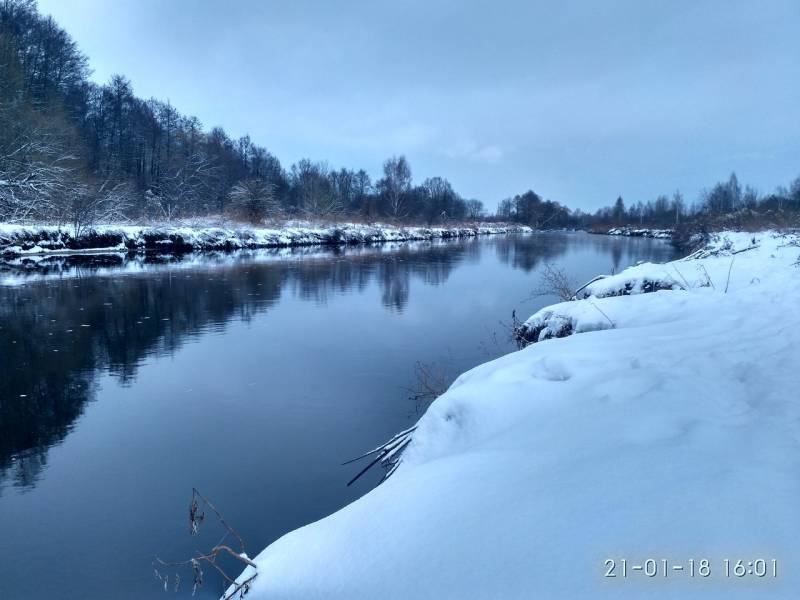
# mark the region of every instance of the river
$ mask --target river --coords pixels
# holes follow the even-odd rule
[[[508,331],[513,310],[523,319],[556,297],[531,297],[545,263],[565,268],[576,284],[642,260],[665,261],[675,257],[667,241],[567,233],[544,233],[329,249],[307,248],[166,257],[83,256],[56,257],[35,265],[4,264],[0,271],[0,598],[92,599],[190,597],[192,576],[184,569],[179,593],[166,592],[154,573],[154,557],[184,561],[197,549],[210,549],[221,535],[209,513],[198,538],[188,534],[188,505],[193,486],[211,499],[243,536],[251,556],[285,533],[327,515],[369,491],[381,473],[372,473],[348,488],[345,484],[361,467],[341,464],[413,424],[423,406],[409,398],[419,386],[415,366],[419,361],[446,382],[470,368],[516,349]],[[221,581],[209,568],[198,597],[219,598]],[[159,574],[173,574],[177,569],[159,567]]]

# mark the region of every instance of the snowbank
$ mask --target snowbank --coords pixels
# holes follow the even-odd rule
[[[577,300],[546,309],[575,320],[572,336],[536,344],[464,373],[422,416],[397,473],[385,483],[341,511],[280,538],[257,557],[258,573],[248,599],[429,599],[759,598],[796,598],[800,583],[800,511],[797,507],[800,496],[800,334],[798,237],[764,233],[718,235],[704,254],[665,265],[640,266],[617,275],[620,280],[638,280],[642,271],[682,273],[683,289]],[[653,578],[644,573],[644,564],[658,572]],[[604,577],[613,559],[615,577]],[[708,577],[698,570],[708,561]],[[613,326],[591,304],[606,313]]]
[[[292,225],[291,223],[279,228],[255,228],[147,226],[107,225],[88,229],[75,236],[71,229],[52,226],[29,226],[0,224],[0,254],[15,256],[61,252],[66,253],[81,251],[132,252],[151,250],[166,252],[184,252],[196,250],[226,250],[283,247],[307,245],[332,245],[439,239],[483,235],[528,232],[532,231],[529,227],[516,225],[478,225],[467,227],[399,227],[378,224],[374,225],[345,224],[334,226]]]
[[[631,267],[616,275],[600,275],[577,290],[574,299],[584,300],[565,302],[543,308],[533,315],[513,332],[518,341],[524,344],[590,331],[613,328],[619,323],[629,323],[643,315],[630,310],[632,304],[609,299],[614,297],[641,294],[669,290],[689,291],[704,288],[715,289],[719,285],[722,292],[729,284],[728,269],[733,277],[737,255],[759,249],[763,240],[767,239],[767,247],[776,243],[792,246],[796,244],[796,237],[769,234],[756,236],[746,233],[725,233],[713,235],[705,246],[684,259],[665,264],[644,263]],[[664,296],[639,301],[638,305],[647,309],[644,316],[649,320],[659,312]],[[699,259],[728,257],[724,271],[713,278],[705,261]],[[719,266],[718,262],[711,265],[714,269]]]
[[[607,233],[607,235],[618,236],[654,238],[661,239],[668,239],[672,237],[673,233],[673,229],[656,229],[640,228],[621,227],[610,229]]]

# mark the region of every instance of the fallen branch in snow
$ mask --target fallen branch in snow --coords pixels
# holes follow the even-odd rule
[[[395,435],[391,439],[375,448],[355,458],[342,463],[343,466],[347,465],[377,453],[377,457],[368,464],[347,483],[347,487],[351,485],[359,479],[374,466],[379,463],[384,467],[385,472],[378,485],[390,477],[396,470],[401,462],[401,457],[403,453],[412,439],[412,434],[416,429],[416,425]]]
[[[577,298],[579,293],[585,289],[592,284],[607,277],[604,275],[600,275],[595,277],[586,283],[581,286],[572,294],[573,298]]]
[[[221,525],[225,528],[226,532],[208,553],[197,552],[196,556],[184,561],[167,562],[158,557],[154,558],[158,564],[167,567],[187,567],[191,569],[193,582],[192,596],[203,583],[203,573],[201,562],[209,565],[219,572],[231,590],[222,600],[231,600],[237,596],[242,599],[249,590],[250,585],[256,577],[257,573],[240,582],[229,576],[217,562],[219,554],[228,555],[250,567],[256,569],[257,565],[249,559],[245,551],[243,538],[225,519],[219,510],[204,496],[194,487],[189,509],[190,535],[199,535],[199,526],[205,519],[205,514],[201,508],[201,503],[213,511]],[[235,537],[240,547],[240,552],[236,552],[229,546],[223,543],[229,535]],[[162,576],[155,567],[155,577],[164,583],[164,591],[168,589],[169,575]],[[180,575],[175,573],[174,591],[178,591],[180,584]]]

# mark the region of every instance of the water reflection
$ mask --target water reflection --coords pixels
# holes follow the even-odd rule
[[[589,244],[610,258],[609,270],[643,257],[643,242],[583,235],[552,234],[544,236],[499,236],[490,238],[331,249],[303,249],[193,255],[184,257],[111,255],[19,260],[0,264],[0,405],[0,492],[4,481],[24,490],[32,488],[47,464],[47,449],[63,440],[96,392],[97,375],[108,372],[125,384],[133,381],[144,358],[173,354],[184,342],[209,330],[220,330],[233,320],[246,321],[274,306],[285,292],[303,300],[323,304],[336,294],[360,292],[373,283],[380,287],[380,300],[387,311],[405,311],[414,282],[431,286],[443,285],[458,266],[479,262],[483,251],[495,255],[502,263],[529,273],[545,262],[554,262],[569,249]],[[654,246],[655,258],[666,258],[668,250]]]
[[[545,235],[521,236],[505,236],[493,238],[490,245],[494,246],[499,260],[515,268],[529,272],[546,263],[554,263],[568,251],[575,252],[589,249],[594,256],[607,256],[609,262],[605,268],[607,273],[616,272],[640,260],[664,261],[671,258],[672,249],[664,243],[649,243],[638,238],[582,234],[558,233],[549,233]]]
[[[381,286],[384,307],[401,312],[408,302],[413,277],[430,286],[445,282],[457,264],[480,257],[481,245],[476,239],[459,241],[345,248],[323,251],[306,249],[195,255],[180,259],[169,256],[75,256],[5,262],[0,272],[0,324],[0,408],[0,485],[6,479],[19,488],[31,488],[47,463],[47,448],[62,441],[93,395],[95,374],[106,370],[124,383],[133,381],[142,358],[174,353],[187,338],[209,329],[219,329],[232,319],[249,320],[257,313],[269,309],[287,288],[302,299],[325,304],[332,293],[363,289],[374,279]]]

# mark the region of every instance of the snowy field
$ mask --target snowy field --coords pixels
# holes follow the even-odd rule
[[[644,264],[596,281],[575,300],[542,310],[530,323],[556,318],[570,322],[570,336],[546,339],[465,373],[424,414],[396,473],[370,493],[335,514],[284,536],[257,556],[258,574],[247,597],[253,600],[290,599],[493,599],[698,598],[729,599],[796,598],[800,585],[800,339],[799,237],[769,233],[720,235],[693,257],[663,265]],[[660,292],[649,293],[645,283],[657,281]]]
[[[425,240],[532,231],[529,227],[517,225],[489,224],[445,227],[400,227],[382,224],[367,225],[355,224],[320,225],[306,222],[289,222],[273,228],[192,225],[182,226],[163,225],[159,226],[105,225],[87,229],[76,235],[71,227],[17,225],[0,223],[0,255],[19,256],[51,253],[98,252],[123,252],[153,250],[182,252],[196,250],[224,250],[266,248],[311,245],[331,245]]]

